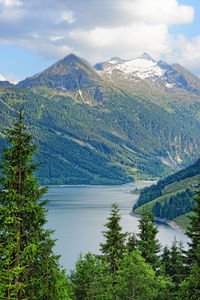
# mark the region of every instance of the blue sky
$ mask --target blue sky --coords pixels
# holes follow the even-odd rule
[[[14,81],[36,74],[70,53],[74,53],[88,60],[91,64],[108,59],[113,56],[119,56],[125,59],[133,58],[146,51],[155,59],[163,59],[169,63],[179,63],[197,75],[200,76],[200,0],[194,0],[69,0],[0,0],[0,73],[4,78]]]

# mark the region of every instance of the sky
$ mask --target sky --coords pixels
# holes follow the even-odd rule
[[[4,78],[15,82],[38,73],[69,54],[73,53],[84,58],[93,65],[98,62],[109,60],[113,55],[126,59],[134,58],[146,52],[155,59],[161,59],[169,63],[178,63],[200,77],[200,0],[194,0],[0,0],[0,80]]]

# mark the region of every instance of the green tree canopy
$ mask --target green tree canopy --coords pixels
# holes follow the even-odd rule
[[[30,143],[32,138],[26,131],[26,127],[24,123],[21,110],[12,129],[7,129],[8,139],[11,147],[3,150],[1,169],[2,173],[0,180],[0,271],[0,299],[66,299],[67,291],[67,280],[65,275],[59,268],[58,256],[54,255],[52,248],[56,242],[51,238],[53,231],[43,227],[46,222],[46,210],[44,206],[48,201],[41,201],[42,197],[47,190],[46,187],[41,187],[34,175],[37,165],[33,163],[33,155],[36,151],[36,147]],[[60,285],[61,282],[66,284]]]
[[[199,252],[200,246],[200,188],[196,191],[196,195],[194,198],[196,205],[192,210],[194,213],[193,215],[189,217],[191,221],[191,225],[188,228],[186,233],[189,238],[190,238],[190,242],[188,243],[189,247],[188,253],[187,254],[188,260],[188,264],[191,265],[195,263],[196,264],[199,266],[200,266],[200,250]]]
[[[108,230],[103,232],[104,238],[105,238],[105,242],[100,244],[100,248],[101,252],[105,255],[106,260],[108,261],[110,265],[110,269],[111,273],[115,274],[117,270],[117,266],[120,259],[122,259],[126,249],[125,244],[126,234],[122,232],[122,227],[121,227],[119,222],[120,222],[121,217],[119,213],[119,209],[117,205],[113,203],[111,213],[107,223],[106,222],[105,226]]]
[[[149,211],[148,210],[144,210],[142,214],[141,218],[139,221],[139,226],[140,232],[136,235],[140,238],[137,241],[137,246],[145,260],[149,263],[153,265],[155,269],[158,267],[158,262],[159,258],[158,257],[158,253],[160,250],[160,245],[156,236],[158,232],[158,230],[154,223],[154,218],[153,214]]]

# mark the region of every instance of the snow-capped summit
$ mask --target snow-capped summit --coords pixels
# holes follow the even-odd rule
[[[144,52],[142,55],[130,60],[122,60],[122,59],[118,57],[114,57],[110,60],[106,62],[99,64],[98,63],[95,67],[99,70],[103,71],[111,75],[114,72],[119,71],[125,74],[130,74],[141,79],[145,79],[149,77],[154,78],[158,78],[162,76],[170,66],[166,64],[156,61],[148,54]]]
[[[113,64],[118,63],[126,62],[126,60],[124,60],[119,57],[112,57],[109,61],[109,63]]]

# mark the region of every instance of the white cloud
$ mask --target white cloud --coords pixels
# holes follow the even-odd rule
[[[191,40],[186,39],[183,35],[179,35],[176,39],[172,40],[172,44],[171,49],[172,47],[171,53],[169,53],[166,57],[166,59],[172,63],[172,62],[176,62],[191,70],[193,72],[199,75],[200,75],[200,36],[196,36],[196,37],[191,39]]]
[[[4,4],[3,5],[8,7],[21,6],[22,4],[23,3],[19,0],[0,0],[0,4]]]
[[[19,45],[26,48],[45,59],[59,59],[72,52],[84,57],[93,63],[99,58],[106,59],[112,56],[120,56],[123,58],[130,58],[138,55],[145,51],[157,59],[163,54],[171,60],[185,61],[192,64],[190,53],[194,51],[193,57],[200,61],[198,54],[199,48],[199,38],[189,41],[183,37],[179,37],[176,41],[168,32],[168,28],[174,24],[183,24],[192,22],[194,15],[193,7],[181,4],[181,0],[89,0],[59,0],[55,1],[49,0],[0,0],[0,41],[11,44]],[[186,50],[182,51],[183,46]]]
[[[16,75],[13,73],[9,73],[11,74],[6,75],[6,80],[7,80],[12,83],[15,84],[16,84],[22,79],[20,78]]]
[[[61,36],[53,36],[49,37],[50,40],[54,42],[57,41],[64,39],[66,37],[63,35]]]
[[[2,75],[0,73],[0,81],[5,81],[7,79]]]
[[[99,56],[107,58],[114,55],[120,56],[124,58],[130,58],[140,54],[144,51],[149,52],[153,57],[158,58],[163,54],[168,55],[171,53],[172,42],[173,38],[168,32],[169,25],[176,24],[180,24],[192,22],[194,17],[194,12],[191,6],[182,5],[176,0],[168,0],[167,2],[164,0],[121,0],[116,1],[115,10],[117,7],[121,14],[119,22],[119,25],[115,23],[107,25],[105,21],[102,18],[102,25],[84,29],[75,27],[77,28],[70,30],[69,35],[73,44],[73,40],[77,48],[81,49],[84,56],[94,63],[94,58]]]
[[[66,12],[62,12],[61,15],[60,19],[61,23],[63,21],[65,21],[71,24],[75,22],[75,18],[74,17],[73,12],[69,11],[64,11]]]
[[[17,22],[24,16],[25,12],[23,10],[19,9],[15,10],[16,9],[9,9],[5,8],[1,13],[0,11],[0,16],[1,22],[6,21],[7,24],[8,20],[10,24],[13,23]]]
[[[17,84],[20,80],[20,78],[13,73],[11,73],[9,74],[5,76],[4,76],[0,74],[0,81],[8,81],[12,83]]]
[[[69,36],[73,39],[77,40],[80,44],[84,44],[90,47],[94,48],[98,48],[101,53],[105,55],[107,51],[112,52],[113,55],[117,54],[127,58],[128,57],[133,57],[133,55],[137,55],[144,51],[147,51],[151,53],[151,55],[158,56],[159,54],[164,52],[167,53],[170,51],[168,41],[169,37],[166,25],[160,24],[162,25],[147,24],[139,22],[133,24],[129,26],[113,28],[106,28],[98,27],[90,31],[76,30],[70,32]]]
[[[59,45],[56,43],[57,41],[49,43],[49,40],[47,39],[40,39],[39,41],[29,40],[21,40],[20,42],[20,46],[25,47],[25,48],[30,50],[37,55],[38,55],[45,59],[56,59],[61,58],[65,56],[70,53],[74,52],[74,49],[66,45]]]
[[[122,1],[120,5],[122,10],[128,15],[132,17],[134,21],[141,20],[146,23],[155,24],[164,24],[169,25],[174,24],[189,23],[193,21],[194,13],[192,6],[181,5],[175,0],[150,0],[152,1],[146,0],[129,0],[127,1]]]

